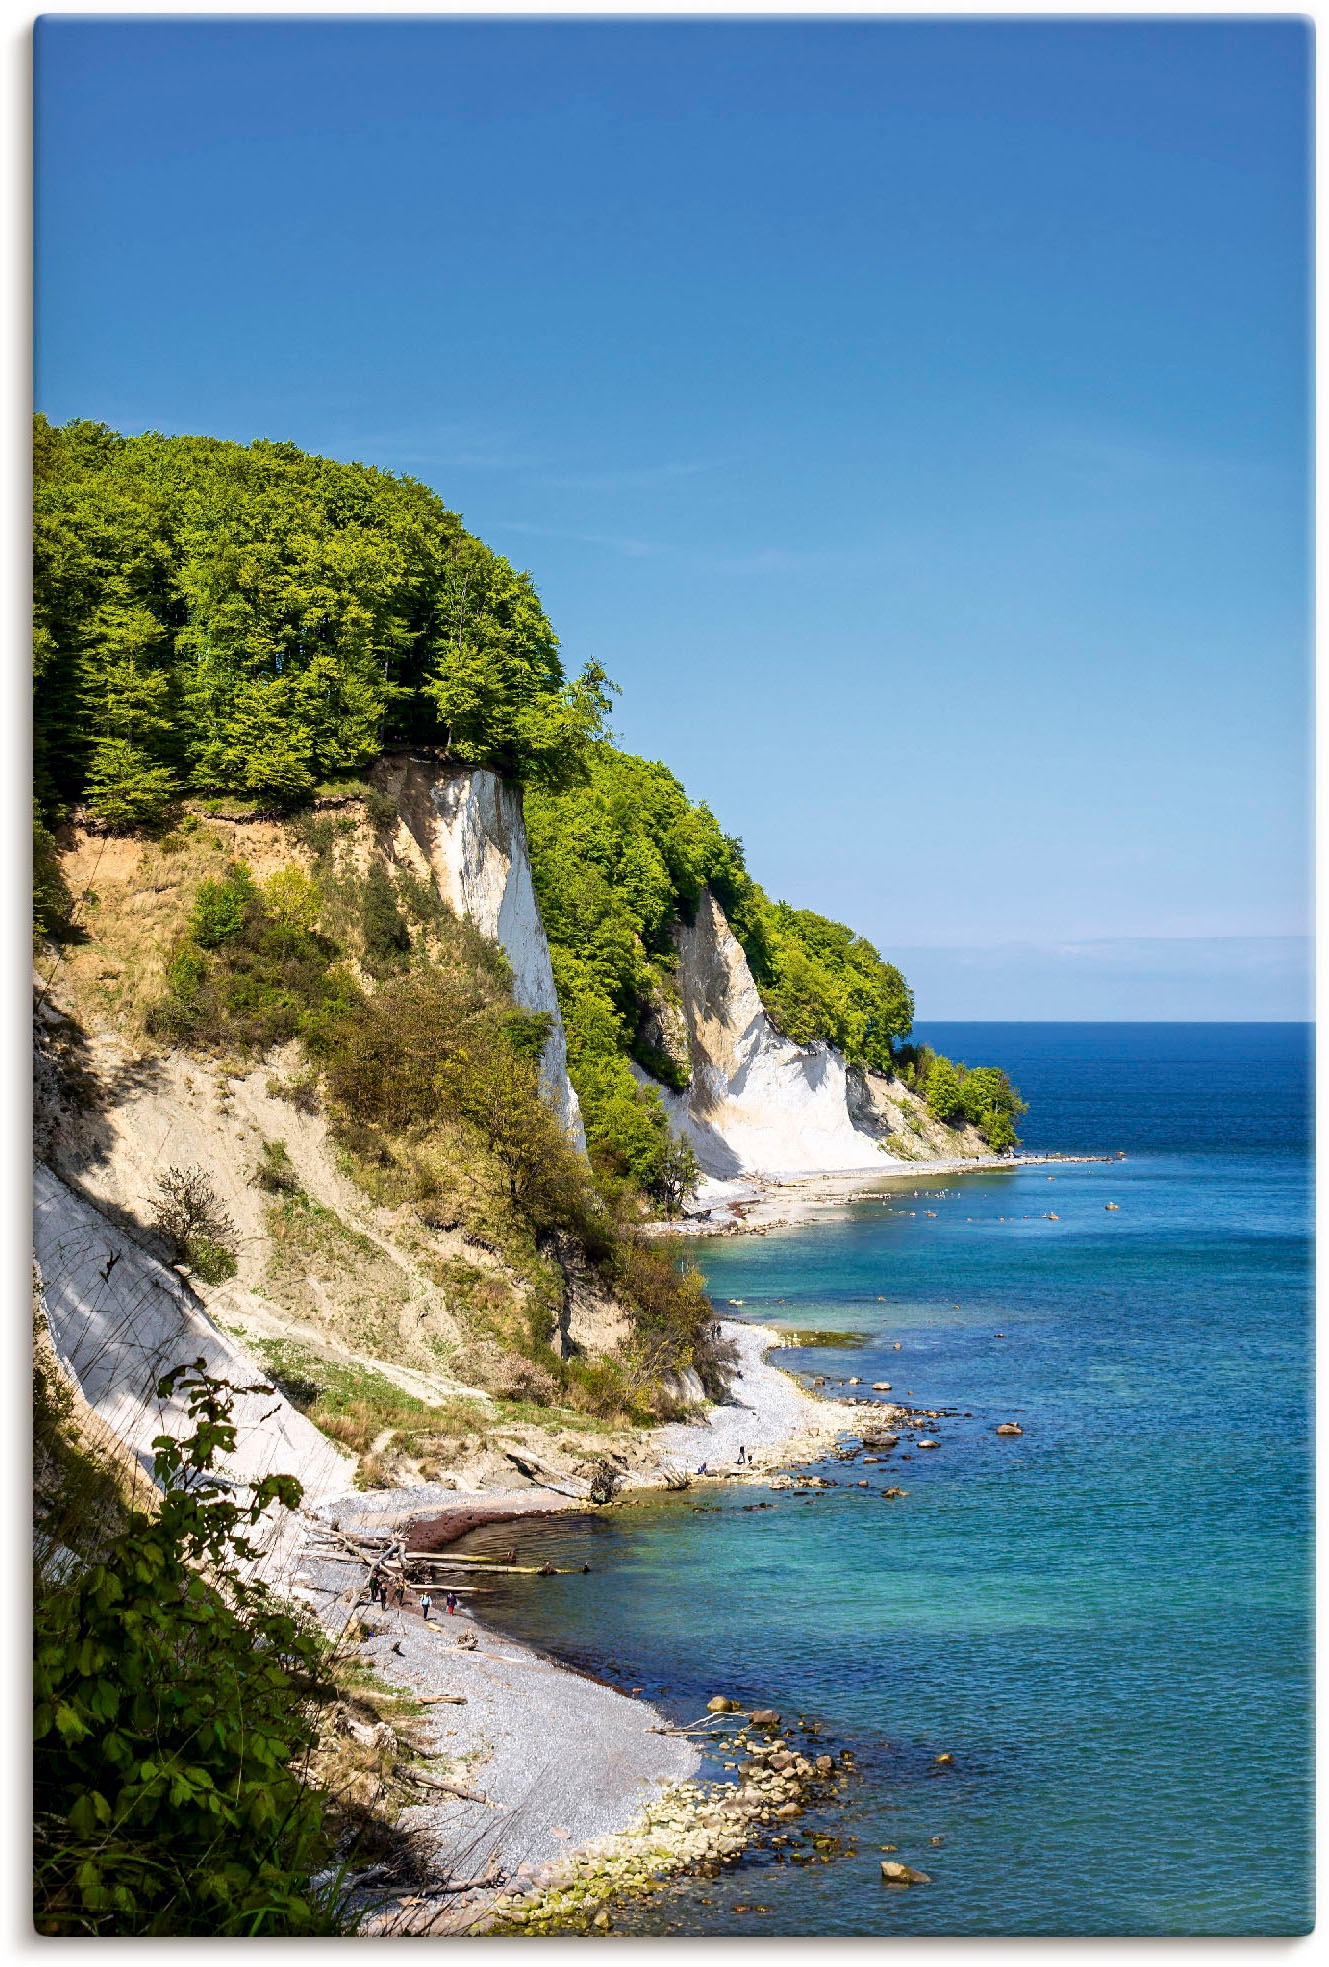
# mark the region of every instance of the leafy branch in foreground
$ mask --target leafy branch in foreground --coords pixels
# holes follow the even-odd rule
[[[156,1388],[161,1399],[184,1395],[194,1432],[181,1441],[164,1434],[154,1441],[156,1478],[164,1494],[155,1516],[136,1509],[100,1558],[85,1562],[69,1551],[39,1567],[35,1597],[35,1923],[41,1935],[313,1936],[347,1931],[337,1907],[308,1882],[329,1857],[324,1800],[301,1772],[317,1741],[317,1711],[334,1694],[324,1642],[244,1572],[259,1553],[249,1534],[274,1505],[298,1506],[301,1487],[292,1476],[269,1475],[240,1500],[213,1472],[215,1458],[236,1445],[231,1401],[239,1389],[206,1373],[200,1359],[167,1374]]]

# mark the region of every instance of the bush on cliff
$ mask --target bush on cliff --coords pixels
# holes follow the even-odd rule
[[[1003,1069],[992,1067],[970,1068],[920,1046],[913,1062],[912,1076],[915,1086],[923,1091],[930,1111],[936,1118],[953,1125],[966,1121],[975,1126],[994,1152],[1005,1152],[1019,1145],[1015,1122],[1029,1109]]]

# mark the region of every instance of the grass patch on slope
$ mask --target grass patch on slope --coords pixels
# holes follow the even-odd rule
[[[412,1395],[385,1375],[356,1361],[335,1359],[295,1340],[261,1338],[246,1340],[248,1348],[260,1358],[279,1390],[328,1437],[362,1458],[361,1486],[373,1486],[383,1475],[383,1459],[390,1454],[417,1460],[426,1479],[433,1479],[470,1454],[478,1453],[492,1436],[533,1427],[551,1433],[604,1435],[616,1432],[613,1424],[567,1406],[553,1407],[521,1399],[477,1399],[460,1393],[434,1402]]]

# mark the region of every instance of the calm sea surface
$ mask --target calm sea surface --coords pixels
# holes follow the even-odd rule
[[[941,1449],[917,1454],[908,1435],[865,1490],[840,1486],[813,1502],[776,1491],[772,1510],[743,1511],[768,1492],[687,1494],[522,1532],[524,1552],[593,1566],[591,1575],[506,1583],[485,1605],[501,1624],[694,1718],[713,1692],[811,1717],[858,1754],[861,1775],[824,1824],[857,1842],[857,1856],[797,1868],[763,1852],[729,1876],[668,1886],[619,1930],[729,1934],[1288,1934],[1309,1926],[1309,1031],[1306,1026],[930,1025],[921,1035],[956,1058],[1006,1064],[1030,1101],[1026,1147],[1127,1155],[1126,1161],[918,1180],[817,1226],[696,1246],[716,1301],[745,1300],[740,1316],[863,1334],[863,1346],[782,1355],[797,1371],[887,1380],[917,1406],[969,1410],[932,1427]],[[931,1886],[891,1892],[877,1880],[881,1844],[933,1875]],[[995,1437],[1004,1419],[1020,1422],[1022,1439]]]

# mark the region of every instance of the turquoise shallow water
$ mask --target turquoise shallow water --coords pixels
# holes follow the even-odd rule
[[[833,1826],[858,1839],[859,1856],[797,1870],[762,1855],[731,1877],[672,1886],[625,1923],[641,1931],[711,1933],[1293,1933],[1309,1926],[1309,1180],[1304,1027],[1004,1027],[936,1032],[955,1055],[1008,1061],[1033,1102],[1027,1144],[1128,1153],[1124,1163],[1021,1169],[928,1183],[807,1229],[697,1246],[716,1301],[744,1298],[743,1316],[864,1333],[864,1347],[785,1355],[792,1365],[838,1378],[887,1379],[918,1406],[969,1410],[934,1426],[942,1448],[852,1472],[874,1483],[751,1513],[751,1489],[699,1511],[695,1494],[522,1532],[525,1550],[592,1564],[592,1574],[509,1585],[487,1604],[502,1624],[694,1716],[713,1691],[811,1716],[857,1751],[862,1771]],[[877,1882],[880,1844],[932,1873],[933,1885],[893,1894]],[[1023,1438],[995,1437],[1001,1419],[1019,1420]]]

